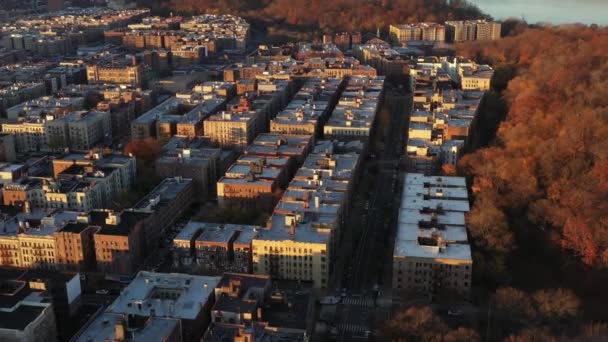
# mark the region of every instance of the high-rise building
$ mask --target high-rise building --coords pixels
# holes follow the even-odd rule
[[[479,22],[477,25],[476,40],[496,40],[501,38],[501,24],[497,22]]]
[[[467,20],[465,21],[449,21],[445,22],[446,28],[447,39],[452,42],[457,42],[479,40],[496,40],[501,38],[501,24],[497,22],[491,22],[484,20]]]
[[[417,24],[390,25],[389,32],[390,38],[396,43],[405,43],[409,41],[428,41],[441,42],[445,41],[445,26],[437,23],[415,23]]]

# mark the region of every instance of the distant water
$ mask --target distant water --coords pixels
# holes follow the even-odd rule
[[[505,19],[509,17],[524,18],[528,23],[547,22],[556,24],[571,23],[580,23],[589,24],[608,25],[608,0],[469,0],[469,2],[477,5],[483,12],[487,13],[496,19]]]

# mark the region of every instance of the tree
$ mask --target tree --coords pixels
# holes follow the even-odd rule
[[[557,342],[558,340],[551,332],[549,328],[545,327],[531,327],[523,330],[516,335],[512,335],[505,339],[506,342]]]
[[[595,89],[606,89],[608,69],[605,58],[608,53],[608,29],[572,25],[557,27],[548,26],[525,29],[521,33],[492,42],[478,42],[459,44],[457,53],[494,63],[497,71],[494,79],[497,92],[490,96],[493,108],[480,121],[480,131],[490,131],[502,117],[501,99],[508,105],[508,112],[498,128],[495,140],[491,134],[479,138],[477,147],[489,143],[494,144],[462,158],[462,168],[467,175],[474,178],[475,203],[470,216],[472,223],[471,234],[483,249],[504,252],[507,245],[496,238],[523,226],[558,235],[558,239],[546,239],[546,243],[573,253],[585,264],[599,268],[608,265],[608,192],[606,180],[608,175],[605,165],[608,159],[608,125],[606,93]],[[498,224],[492,228],[490,220],[497,220]],[[508,222],[519,222],[516,227]]]
[[[470,237],[475,241],[476,245],[484,249],[499,252],[509,252],[513,247],[513,235],[509,228],[505,214],[500,209],[496,207],[495,202],[489,199],[484,198],[481,196],[476,199],[473,207],[468,216],[469,230]]]
[[[560,323],[558,322],[569,320],[577,316],[579,313],[580,302],[578,298],[571,290],[558,288],[559,289],[545,289],[537,291],[533,297],[539,316],[545,321],[549,323]]]
[[[578,337],[578,341],[603,341],[608,340],[608,324],[604,323],[593,322],[585,324],[581,329],[581,332]]]
[[[479,334],[475,330],[467,328],[462,327],[458,327],[457,329],[449,331],[448,333],[444,335],[442,341],[447,342],[474,342],[481,341]]]
[[[512,319],[524,321],[533,320],[537,316],[535,305],[530,295],[520,290],[510,287],[505,287],[503,288],[499,288],[494,295],[493,299],[497,310],[500,310],[507,314]]]
[[[457,172],[456,171],[456,167],[452,164],[445,164],[441,166],[442,172],[442,173],[447,176],[455,176]]]
[[[391,320],[386,323],[386,332],[392,340],[407,341],[440,341],[443,334],[447,331],[447,327],[443,321],[428,307],[411,307],[403,312],[399,313]]]
[[[160,154],[161,150],[160,143],[156,139],[152,138],[147,138],[143,140],[133,140],[128,143],[125,147],[124,151],[126,154],[130,154],[134,155],[137,159],[147,161],[153,161],[157,159]]]

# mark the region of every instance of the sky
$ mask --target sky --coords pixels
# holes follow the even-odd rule
[[[508,17],[515,17],[520,18],[523,16],[528,23],[544,22],[548,22],[556,24],[569,23],[580,23],[589,24],[608,25],[608,0],[468,0],[472,3],[477,5],[481,10],[497,19],[504,19]]]

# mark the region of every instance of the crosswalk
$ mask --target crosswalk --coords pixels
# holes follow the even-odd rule
[[[338,330],[339,330],[341,334],[347,333],[358,334],[365,334],[365,332],[369,330],[369,328],[365,326],[361,325],[346,323],[342,324],[338,324]]]
[[[343,298],[340,304],[347,305],[366,306],[370,307],[375,305],[373,299],[369,298],[357,298],[345,297],[347,298]]]

